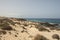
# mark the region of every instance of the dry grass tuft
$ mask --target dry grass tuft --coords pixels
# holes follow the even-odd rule
[[[11,26],[6,26],[8,27],[4,27],[0,28],[3,30],[9,30],[7,31],[13,30]]]
[[[59,40],[60,39],[58,34],[55,34],[51,36],[53,37],[51,38]]]
[[[16,20],[21,21],[26,21],[26,19],[20,18],[16,18]]]
[[[47,38],[41,35],[37,34],[34,38],[34,40],[49,40]]]
[[[39,26],[37,27],[36,28],[40,31],[44,31],[51,32],[49,30],[42,26],[41,27]]]
[[[15,37],[18,37],[16,34]]]
[[[6,31],[4,31],[0,30],[0,36],[2,34],[6,34]]]

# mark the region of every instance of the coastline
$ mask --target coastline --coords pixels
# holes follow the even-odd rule
[[[37,22],[44,22],[53,23],[60,24],[60,19],[54,18],[26,18],[27,20]]]

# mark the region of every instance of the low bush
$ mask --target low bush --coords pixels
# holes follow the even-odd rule
[[[3,27],[0,29],[5,30],[13,30],[11,26],[6,26],[8,27]]]
[[[53,37],[51,38],[59,40],[59,35],[57,34],[55,34],[51,36]]]
[[[16,34],[15,37],[18,37]]]
[[[48,31],[49,33],[49,30],[43,27],[40,27],[39,31]]]
[[[16,21],[26,21],[26,19],[22,18],[10,18]]]
[[[0,36],[2,34],[6,34],[6,31],[4,31],[0,30]]]
[[[47,38],[43,36],[38,34],[38,36],[37,34],[34,38],[34,40],[49,40]]]
[[[47,22],[44,23],[40,23],[40,24],[48,27],[52,27],[50,26],[54,27],[56,25],[50,24]]]
[[[28,26],[28,24],[23,24],[24,26]]]
[[[46,31],[50,32],[50,31],[42,26],[40,27],[35,27],[40,31]]]
[[[50,27],[50,30],[54,30],[58,28],[55,27]]]
[[[60,28],[57,28],[56,31],[60,31]]]

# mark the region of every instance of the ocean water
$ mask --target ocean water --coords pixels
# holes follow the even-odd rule
[[[55,23],[60,24],[60,19],[56,19],[48,18],[27,18],[28,21],[32,21],[39,22],[44,22]]]

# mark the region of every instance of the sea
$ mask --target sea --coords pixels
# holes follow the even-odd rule
[[[58,18],[25,18],[29,21],[40,22],[44,22],[53,23],[60,24],[60,19]]]

